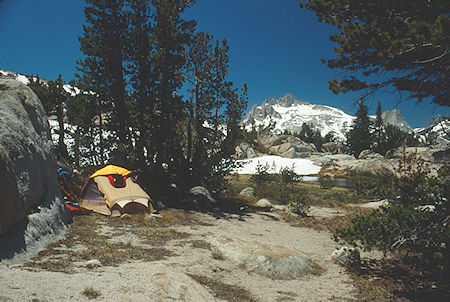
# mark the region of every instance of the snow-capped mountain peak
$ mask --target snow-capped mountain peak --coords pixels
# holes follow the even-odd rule
[[[339,109],[329,106],[309,103],[298,99],[289,93],[278,99],[274,97],[266,98],[261,105],[254,105],[249,112],[243,122],[247,129],[251,129],[252,126],[259,127],[267,127],[275,122],[274,131],[281,133],[287,131],[297,133],[302,129],[303,122],[320,131],[323,137],[331,131],[335,137],[341,140],[345,140],[345,135],[350,129],[355,117],[350,115]],[[402,130],[409,133],[413,130],[406,121],[399,110],[395,109],[384,112],[382,116],[384,124],[391,124],[397,126]],[[375,115],[369,117],[375,120]]]
[[[324,105],[311,104],[307,102],[299,100],[293,95],[289,93],[279,99],[273,97],[267,98],[260,106],[254,105],[249,112],[243,122],[246,127],[252,127],[252,123],[257,127],[261,126],[266,128],[271,123],[275,122],[275,126],[274,130],[278,132],[282,132],[286,131],[299,133],[304,122],[319,130],[323,136],[332,131],[337,138],[344,139],[345,135],[355,118],[336,108]]]

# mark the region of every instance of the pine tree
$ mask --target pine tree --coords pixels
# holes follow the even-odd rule
[[[153,133],[155,106],[155,100],[154,93],[156,82],[153,59],[155,50],[152,44],[152,33],[153,29],[151,16],[152,14],[150,1],[134,0],[130,0],[128,42],[126,50],[127,55],[128,71],[130,75],[131,91],[131,116],[132,124],[136,131],[132,131],[132,135],[136,143],[136,156],[139,167],[146,167],[150,156],[155,155],[155,150],[151,150]]]
[[[199,32],[195,35],[187,53],[187,81],[190,86],[190,98],[186,103],[186,107],[189,114],[187,137],[187,155],[193,183],[211,185],[218,189],[223,185],[223,176],[231,171],[232,163],[231,156],[234,152],[234,148],[242,134],[239,123],[247,103],[246,98],[247,85],[239,92],[233,88],[233,83],[227,80],[229,61],[228,53],[229,47],[225,39],[221,41],[213,41],[213,37],[208,34]]]
[[[374,145],[373,147],[374,151],[378,153],[383,155],[386,153],[387,149],[386,141],[385,128],[383,124],[382,115],[381,105],[382,104],[378,103],[376,116],[376,120],[375,120],[373,137],[374,141]]]
[[[322,145],[326,142],[325,138],[321,135],[320,131],[311,127],[308,123],[303,123],[300,131],[297,135],[297,137],[301,139],[303,142],[307,143],[311,143],[315,145],[317,149],[317,150],[321,150]],[[328,135],[328,139],[331,139],[330,135],[329,137]]]
[[[101,152],[99,152],[100,148],[99,143],[101,141],[98,114],[98,98],[94,95],[90,93],[82,91],[73,97],[69,97],[66,102],[68,123],[69,122],[75,130],[71,134],[74,142],[70,149],[73,159],[73,163],[74,167],[81,169],[86,166],[98,166],[103,164],[103,157]],[[73,87],[80,86],[73,80],[70,85]]]
[[[380,0],[376,1],[354,0],[308,0],[302,1],[299,5],[315,12],[319,21],[329,23],[337,28],[339,34],[331,35],[330,39],[338,44],[335,50],[337,57],[326,61],[329,68],[343,69],[344,78],[329,80],[330,88],[334,93],[353,91],[363,91],[369,94],[388,88],[394,88],[406,92],[407,97],[421,101],[429,100],[440,105],[450,106],[449,83],[450,75],[448,65],[450,53],[449,27],[450,29],[449,2],[444,0],[425,1],[421,0]]]
[[[64,82],[60,73],[57,78],[54,82],[50,80],[48,84],[51,91],[56,104],[56,114],[58,122],[59,128],[59,138],[57,148],[57,154],[60,159],[68,157],[67,147],[64,140],[65,136],[65,131],[64,120],[65,116],[64,111],[65,103],[68,97],[67,93],[64,89]]]
[[[370,149],[372,144],[371,125],[370,120],[368,116],[368,108],[365,104],[362,98],[358,103],[359,108],[356,113],[356,118],[352,124],[352,128],[347,134],[347,145],[349,152],[357,157],[363,150]]]
[[[199,32],[192,39],[186,54],[187,61],[186,70],[186,81],[189,87],[190,98],[185,103],[186,108],[189,115],[187,123],[187,136],[186,157],[191,169],[201,163],[206,159],[206,150],[204,138],[207,134],[208,128],[204,126],[210,122],[207,119],[208,114],[212,108],[212,76],[213,54],[213,39],[208,33]]]
[[[185,63],[185,50],[191,38],[195,25],[194,21],[185,21],[181,15],[191,2],[186,0],[152,0],[154,11],[152,16],[154,24],[153,29],[153,47],[157,50],[153,59],[155,76],[154,99],[155,97],[152,145],[156,170],[154,174],[160,179],[167,179],[167,182],[173,181],[178,182],[178,186],[184,186],[186,178],[188,166],[183,155],[182,144],[184,130],[180,124],[186,117],[186,113],[182,99],[178,92],[183,83],[183,70]],[[167,169],[163,170],[159,167],[163,164],[167,164]]]
[[[65,135],[65,127],[64,122],[65,116],[64,109],[68,94],[64,89],[64,81],[60,73],[55,81],[50,80],[46,82],[42,81],[38,76],[29,78],[29,87],[35,92],[45,108],[47,116],[55,115],[58,122],[58,141],[56,145],[56,153],[59,160],[68,160],[68,155],[67,146],[64,141]]]
[[[50,98],[51,93],[47,84],[42,81],[39,76],[38,74],[36,77],[32,76],[29,77],[29,86],[36,94],[43,105],[47,116],[56,115],[56,113],[55,106],[56,104],[51,97]]]
[[[124,40],[126,28],[126,22],[123,7],[123,1],[117,0],[86,0],[85,16],[87,24],[83,27],[84,33],[79,39],[82,51],[86,57],[78,62],[77,68],[81,73],[78,84],[83,91],[91,91],[97,96],[98,131],[100,135],[100,152],[103,156],[105,146],[104,137],[104,126],[107,125],[109,131],[118,135],[119,140],[125,143],[128,142],[128,117],[127,113],[124,74]]]

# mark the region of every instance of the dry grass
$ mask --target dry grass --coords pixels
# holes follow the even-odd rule
[[[295,194],[305,197],[309,204],[313,205],[329,207],[341,207],[348,203],[358,203],[359,199],[352,191],[346,188],[335,187],[328,189],[321,188],[320,184],[309,182],[297,182],[293,188]],[[253,183],[250,182],[250,175],[234,175],[229,178],[229,189],[228,198],[232,197],[234,199],[244,204],[253,202],[260,198],[267,198],[276,204],[281,197],[278,182],[273,181],[257,188]],[[251,198],[238,196],[239,192],[246,187],[254,187],[255,189],[256,198]]]
[[[95,299],[100,296],[101,296],[101,294],[100,292],[96,290],[91,287],[87,288],[86,287],[82,293],[84,296],[88,297],[89,301],[91,299]]]
[[[64,272],[71,272],[74,267],[74,262],[98,259],[103,265],[112,266],[133,260],[148,261],[157,261],[172,256],[172,252],[162,247],[171,240],[188,238],[189,234],[178,232],[169,226],[180,224],[194,224],[199,222],[190,214],[182,211],[168,210],[162,213],[161,218],[154,218],[149,222],[144,215],[135,215],[125,218],[111,218],[100,215],[75,216],[67,234],[64,239],[50,245],[24,266],[45,270]],[[112,240],[120,236],[129,236],[134,235],[143,245],[129,242],[116,242]],[[113,231],[105,234],[101,231],[106,225]],[[148,245],[154,246],[149,249]]]
[[[302,217],[293,216],[288,213],[284,213],[281,215],[283,219],[290,224],[295,227],[302,227],[309,228],[320,231],[323,230],[327,230],[333,234],[337,231],[335,230],[349,226],[353,223],[351,221],[358,215],[365,215],[373,211],[369,209],[356,208],[352,208],[345,216],[338,216],[331,218]]]
[[[193,240],[192,243],[192,247],[196,248],[205,249],[211,249],[211,246],[209,242],[202,240]]]
[[[295,301],[297,301],[298,294],[294,293],[295,292],[285,291],[277,291],[278,294],[282,295],[282,297],[278,297],[275,301],[278,302]]]
[[[248,301],[251,302],[256,301],[250,292],[243,288],[235,285],[231,285],[223,283],[215,279],[212,279],[205,276],[196,275],[192,274],[187,274],[192,278],[201,284],[207,287],[214,295],[216,298],[232,302],[244,302]]]
[[[358,300],[371,302],[380,301],[392,301],[396,302],[417,301],[429,301],[438,302],[450,301],[450,288],[448,272],[441,270],[420,268],[392,258],[379,260],[363,261],[360,267],[353,267],[349,272],[354,284],[358,290]]]
[[[312,262],[308,272],[309,273],[315,276],[319,276],[323,275],[326,271],[326,269],[317,264],[318,263]]]

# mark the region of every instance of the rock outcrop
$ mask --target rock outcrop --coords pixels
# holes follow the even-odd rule
[[[246,270],[257,273],[266,277],[279,280],[292,280],[303,276],[307,274],[310,268],[312,261],[311,257],[307,254],[280,246],[267,245],[255,242],[250,242],[228,237],[211,237],[208,240],[212,247],[225,258],[232,261],[238,265],[245,267]]]
[[[188,201],[197,207],[204,209],[208,209],[212,207],[212,205],[216,203],[216,200],[212,197],[210,192],[205,187],[201,186],[197,186],[190,189],[190,193],[188,199]]]
[[[290,135],[284,135],[286,134],[278,135],[269,131],[265,131],[258,134],[258,143],[260,148],[263,153],[273,155],[279,156],[287,158],[304,158],[309,156],[314,153],[317,153],[317,149],[314,144],[310,143],[306,143],[297,137]]]
[[[242,189],[240,193],[239,192],[239,196],[248,197],[253,197],[255,196],[255,192],[254,188],[250,187],[245,187],[247,188]]]
[[[56,172],[56,161],[50,136],[48,121],[43,106],[33,91],[25,85],[15,80],[9,79],[0,79],[0,204],[0,234],[7,245],[2,244],[0,248],[0,258],[12,256],[15,252],[25,249],[43,236],[55,233],[63,226],[68,217],[64,206],[61,202]]]
[[[331,256],[332,261],[342,266],[347,267],[358,265],[360,264],[360,254],[358,249],[349,247],[341,247],[340,249],[333,252]]]
[[[257,156],[256,152],[253,147],[252,147],[247,143],[244,142],[237,146],[236,145],[235,151],[236,157],[239,159],[244,159],[253,158]]]

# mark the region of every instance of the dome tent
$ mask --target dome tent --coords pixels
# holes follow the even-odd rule
[[[91,175],[81,194],[79,203],[81,208],[109,216],[117,216],[124,213],[154,212],[151,203],[151,199],[147,193],[137,184],[131,176],[132,172],[124,168],[112,165],[108,165]]]

